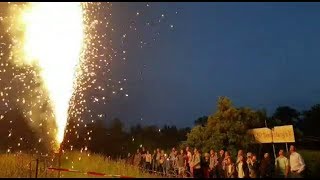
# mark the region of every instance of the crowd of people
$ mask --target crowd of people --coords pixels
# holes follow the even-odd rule
[[[195,148],[192,151],[190,147],[187,147],[178,151],[172,147],[172,151],[167,155],[164,150],[157,149],[151,152],[143,147],[141,149],[137,149],[137,152],[133,155],[128,154],[128,162],[145,170],[151,172],[158,172],[166,175],[174,173],[181,177],[210,178],[270,178],[274,177],[283,178],[291,177],[298,178],[303,176],[305,169],[305,164],[301,155],[297,153],[295,148],[292,144],[290,147],[290,154],[286,157],[283,149],[280,150],[276,159],[272,159],[268,153],[265,153],[263,157],[259,161],[256,154],[249,152],[245,153],[243,150],[239,150],[235,158],[232,157],[228,151],[221,150],[218,152],[211,150],[205,153],[201,153],[199,149]]]

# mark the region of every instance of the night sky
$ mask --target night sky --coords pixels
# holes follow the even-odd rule
[[[117,117],[128,124],[133,124],[137,123],[162,125],[167,124],[176,125],[180,127],[192,126],[195,119],[201,116],[212,114],[215,110],[218,96],[228,96],[236,106],[245,106],[257,109],[265,108],[270,115],[279,105],[288,105],[299,110],[305,110],[319,102],[320,94],[320,56],[319,51],[320,33],[320,3],[215,3],[151,3],[148,8],[145,3],[113,3],[113,25],[116,30],[113,39],[115,48],[126,49],[127,60],[123,61],[119,59],[112,62],[112,78],[116,79],[127,78],[127,83],[123,85],[129,97],[114,96],[105,108],[108,119]],[[162,14],[166,15],[162,22],[147,26],[146,22],[159,19]],[[140,38],[151,43],[143,48],[139,48]],[[120,38],[125,32],[128,36],[124,44]],[[129,25],[135,26],[137,30],[130,30]],[[140,15],[136,16],[138,10]]]

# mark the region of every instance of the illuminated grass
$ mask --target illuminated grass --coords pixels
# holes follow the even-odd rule
[[[101,155],[95,154],[88,156],[87,154],[76,152],[68,152],[62,156],[61,161],[61,168],[77,170],[81,172],[93,172],[104,173],[110,175],[119,175],[131,177],[158,177],[155,175],[140,172],[138,168],[126,164],[123,160],[115,161],[109,160]],[[36,161],[36,157],[32,157],[31,155],[23,154],[16,155],[12,154],[0,154],[0,177],[31,177],[35,177]],[[40,158],[39,162],[39,166],[38,177],[58,177],[58,172],[47,170],[46,172],[45,163],[49,167],[58,167],[58,163],[57,158]],[[100,176],[87,175],[82,173],[68,172],[61,172],[61,177],[71,177],[69,178],[78,177],[91,177],[96,178]],[[30,169],[30,162],[32,162],[31,167],[31,172]]]

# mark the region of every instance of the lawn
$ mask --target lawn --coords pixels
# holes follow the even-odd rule
[[[119,175],[131,177],[159,177],[161,176],[152,175],[147,173],[143,173],[136,167],[127,164],[121,160],[115,161],[109,160],[103,156],[98,154],[92,154],[89,156],[86,154],[78,152],[69,152],[64,154],[61,158],[61,168],[70,169],[76,170],[83,173],[73,172],[61,172],[61,177],[71,178],[76,177],[89,177],[97,178],[102,176],[87,175],[85,172],[93,172],[104,173],[110,175]],[[53,156],[49,157],[38,157],[26,154],[0,154],[0,177],[16,177],[20,178],[29,177],[35,177],[36,171],[36,159],[39,159],[38,177],[58,177],[58,172],[54,171],[46,170],[46,167],[58,167],[58,158]],[[307,172],[306,177],[320,177],[320,151],[302,150],[299,152],[304,159],[307,166]],[[31,163],[31,170],[30,167],[30,161]]]
[[[103,155],[93,154],[89,156],[86,154],[78,152],[69,152],[64,154],[61,158],[61,168],[76,170],[80,172],[61,172],[61,177],[100,177],[102,176],[88,175],[84,173],[89,172],[95,172],[102,173],[110,175],[119,175],[131,177],[157,177],[156,175],[152,175],[147,173],[140,172],[138,168],[127,164],[123,161],[114,161],[106,159]],[[36,161],[37,157],[25,154],[0,154],[0,177],[21,177],[19,178],[28,177],[35,177],[36,171]],[[58,172],[56,171],[47,170],[45,167],[58,167],[58,158],[52,157],[38,157],[39,160],[38,177],[58,177]],[[31,163],[31,171],[30,168],[30,161]]]
[[[317,177],[319,178],[320,176],[320,151],[310,150],[301,150],[303,151],[298,151],[304,159],[307,167],[306,177],[314,178]]]

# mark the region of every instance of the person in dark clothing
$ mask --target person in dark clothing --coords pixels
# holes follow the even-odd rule
[[[224,154],[224,150],[220,150],[218,159],[217,170],[217,177],[219,178],[223,178],[225,177],[224,168],[224,158],[225,160]]]
[[[152,170],[155,171],[156,171],[156,166],[157,168],[156,164],[157,166],[156,162],[157,164],[156,156],[157,158],[157,152],[155,149],[152,155]]]
[[[273,163],[272,162],[270,157],[268,153],[265,153],[263,158],[260,164],[259,173],[261,178],[271,178],[272,176]]]
[[[259,176],[259,165],[256,158],[256,154],[255,156],[254,153],[250,159],[248,157],[247,162],[249,169],[249,177],[252,178],[258,178]]]
[[[209,171],[210,157],[209,153],[205,153],[205,155],[203,159],[201,161],[202,177],[207,178],[209,178]]]
[[[144,169],[146,168],[146,151],[144,147],[142,147],[141,154],[141,156],[140,167]]]

